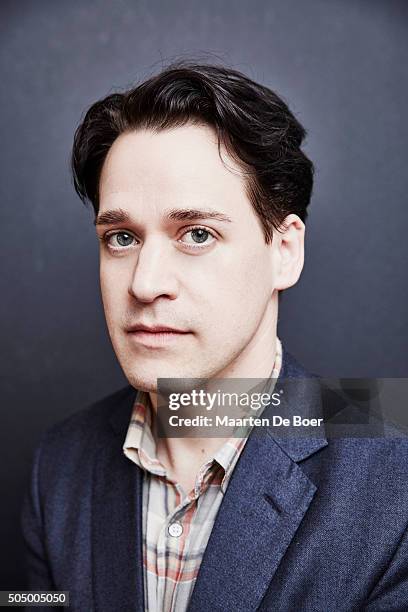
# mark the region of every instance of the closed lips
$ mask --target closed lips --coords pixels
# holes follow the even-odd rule
[[[131,333],[138,332],[145,332],[154,334],[161,333],[174,333],[185,334],[190,332],[164,326],[158,326],[150,327],[142,325],[132,326],[128,331]]]

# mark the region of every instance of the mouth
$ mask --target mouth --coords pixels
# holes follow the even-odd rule
[[[148,348],[157,348],[164,347],[179,341],[192,332],[160,325],[154,326],[136,325],[127,329],[127,333],[136,344],[142,345]]]

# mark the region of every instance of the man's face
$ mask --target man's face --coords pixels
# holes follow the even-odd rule
[[[224,164],[219,155],[216,135],[209,127],[188,125],[162,131],[140,130],[121,135],[113,144],[104,163],[100,183],[100,205],[97,228],[100,244],[100,275],[102,296],[108,328],[115,352],[127,378],[134,387],[156,392],[158,377],[201,378],[252,375],[243,366],[254,360],[262,346],[273,341],[276,323],[277,293],[274,289],[274,245],[265,244],[262,226],[246,194],[244,180],[236,164],[222,148]],[[133,330],[136,325],[170,327],[185,333],[160,333]]]

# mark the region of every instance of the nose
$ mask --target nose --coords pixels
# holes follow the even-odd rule
[[[171,264],[169,251],[163,243],[160,237],[152,237],[146,239],[139,251],[138,256],[129,285],[129,294],[140,302],[147,303],[153,302],[158,297],[166,297],[170,299],[176,299],[178,292],[178,283],[175,275],[175,271]]]

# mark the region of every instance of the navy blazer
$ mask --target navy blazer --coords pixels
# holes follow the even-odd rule
[[[220,508],[206,549],[188,608],[189,612],[312,611],[316,612],[387,611],[408,611],[408,444],[405,438],[328,439],[324,432],[317,437],[278,437],[275,430],[265,435],[251,434],[236,466]],[[30,589],[70,590],[71,610],[114,612],[143,612],[142,534],[142,471],[123,455],[122,449],[135,396],[135,389],[127,387],[56,425],[45,435],[35,457],[30,489],[24,504],[22,521],[27,550]],[[317,416],[330,413],[338,399],[322,402],[320,393],[304,393],[300,384],[289,401],[295,412]],[[284,349],[281,378],[308,376],[307,372]]]

